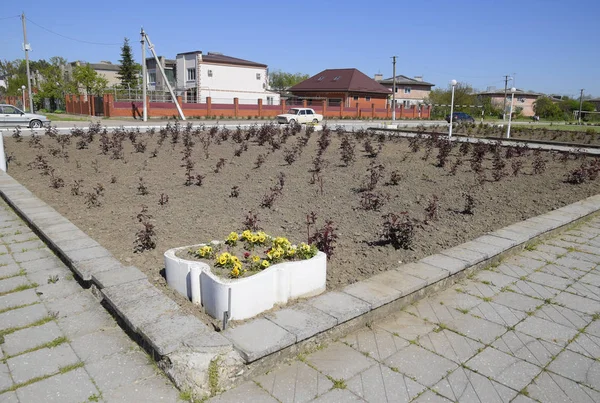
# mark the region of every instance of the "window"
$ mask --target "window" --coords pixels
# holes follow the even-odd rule
[[[306,111],[304,110],[300,110],[300,115],[305,115],[306,113]]]
[[[256,79],[259,80],[261,79],[261,73],[256,73]]]
[[[265,99],[267,100],[267,105],[273,105],[274,102],[274,98],[269,96]]]
[[[403,107],[406,108],[410,108],[411,106],[411,101],[407,100],[404,100],[403,103]]]
[[[404,94],[410,94],[411,92],[411,87],[405,87],[404,90]]]
[[[196,79],[196,69],[194,68],[188,68],[187,71],[187,81],[195,81]]]
[[[313,111],[311,110],[306,110],[306,115],[313,115]]]
[[[353,96],[353,100],[356,101],[360,100],[359,99],[359,97],[357,96]]]
[[[324,76],[321,76],[316,80],[321,81],[324,79]]]
[[[367,101],[371,101],[371,97],[370,96],[366,96],[365,99]]]
[[[20,114],[21,112],[12,106],[3,106],[2,109],[3,113],[6,114]]]
[[[208,73],[208,77],[213,77],[213,72],[212,70],[208,70],[207,75]]]
[[[395,93],[398,93],[399,89],[397,86],[395,89]]]
[[[156,82],[156,72],[150,72],[149,75],[149,83],[151,84],[155,84]]]
[[[334,77],[333,81],[338,81],[341,77],[342,76],[338,76]]]

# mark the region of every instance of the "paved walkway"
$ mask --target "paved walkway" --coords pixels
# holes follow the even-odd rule
[[[0,199],[0,402],[121,402],[173,402],[178,400],[179,393],[143,350],[128,337],[88,290],[84,290],[74,279],[70,271]]]
[[[449,289],[422,300],[390,317],[372,324],[352,334],[241,385],[211,400],[215,402],[345,402],[358,401],[381,402],[534,402],[600,402],[600,241],[600,217],[505,260],[500,265],[483,270]]]

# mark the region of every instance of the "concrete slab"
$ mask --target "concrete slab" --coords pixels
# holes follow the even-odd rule
[[[290,364],[285,364],[274,370],[264,375],[257,377],[256,380],[262,387],[266,391],[273,396],[280,402],[302,403],[311,401],[321,395],[329,391],[334,384],[327,377],[300,361],[295,361]]]
[[[338,380],[347,380],[359,373],[374,365],[376,361],[341,343],[336,342],[323,349],[311,354],[306,358],[306,362],[312,367],[332,378]]]
[[[2,349],[7,356],[13,356],[22,352],[50,342],[58,338],[63,337],[62,333],[56,322],[52,321],[42,325],[28,328],[9,334],[4,337],[4,342],[2,345]]]
[[[58,372],[60,368],[78,363],[79,359],[68,343],[65,343],[53,348],[46,348],[14,357],[7,360],[7,364],[11,372],[14,383],[19,384],[35,378],[54,374]]]
[[[416,345],[411,345],[385,359],[385,364],[391,368],[395,368],[401,373],[407,375],[421,384],[430,387],[437,383],[451,371],[457,368],[458,364]],[[421,364],[427,362],[426,366]]]
[[[296,337],[291,333],[280,327],[274,323],[266,319],[261,318],[252,320],[234,328],[230,328],[223,332],[223,336],[230,340],[245,361],[249,363],[272,353],[278,351],[295,343]]]
[[[92,279],[99,288],[104,288],[139,280],[147,279],[146,275],[137,268],[133,266],[127,266],[125,267],[118,267],[114,269],[100,272],[92,274]]]
[[[451,273],[448,271],[428,264],[416,262],[418,263],[411,263],[400,266],[397,270],[404,274],[419,278],[425,280],[427,285],[433,284],[448,277]]]
[[[468,369],[467,368],[459,367],[450,374],[435,385],[432,389],[454,401],[459,402],[475,402],[498,403],[508,402],[516,396],[518,392]]]
[[[405,402],[409,402],[419,394],[423,392],[426,388],[405,375],[394,371],[382,364],[376,364],[352,378],[347,383],[347,388],[355,394],[368,402],[395,402],[400,403]]]
[[[448,271],[450,274],[454,274],[465,269],[471,265],[464,260],[458,259],[440,254],[435,255],[431,255],[425,258],[420,260],[420,262],[428,264]]]
[[[77,403],[100,397],[100,392],[94,385],[89,376],[83,368],[79,368],[72,371],[54,376],[19,389],[16,392],[20,402],[46,402],[69,403]],[[70,385],[66,389],[65,385]]]
[[[337,324],[337,319],[310,305],[304,303],[300,303],[285,309],[270,313],[265,315],[265,318],[291,333],[296,337],[296,342],[299,342],[331,328]]]
[[[369,311],[371,306],[368,303],[350,295],[341,292],[331,291],[317,297],[306,300],[308,304],[318,309],[327,314],[336,318],[339,324],[354,318]]]
[[[368,356],[380,362],[395,353],[409,345],[409,341],[377,327],[366,327],[339,340],[343,343]]]

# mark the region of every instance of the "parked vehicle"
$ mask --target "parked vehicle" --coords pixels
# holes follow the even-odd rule
[[[454,112],[453,114],[452,121],[455,122],[475,122],[474,118],[468,114],[463,112]],[[445,118],[445,119],[449,124],[450,122],[450,114],[448,114]]]
[[[292,108],[285,113],[277,116],[277,122],[281,124],[286,124],[301,123],[320,123],[323,119],[323,115],[315,113],[313,109],[309,108]]]
[[[0,126],[9,127],[23,126],[31,128],[40,128],[49,126],[51,122],[47,117],[42,115],[24,112],[12,105],[4,104],[0,104]]]

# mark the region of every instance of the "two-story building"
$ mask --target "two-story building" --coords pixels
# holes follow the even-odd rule
[[[268,72],[267,65],[212,52],[205,54],[200,51],[180,53],[176,55],[176,75],[178,92],[182,95],[184,102],[195,102],[204,103],[209,96],[213,103],[227,103],[232,104],[234,98],[238,98],[238,104],[256,104],[260,98],[265,105],[279,105],[280,97],[278,93],[268,91]]]
[[[377,108],[385,108],[388,103],[388,98],[391,94],[390,90],[369,77],[360,71],[354,68],[346,68],[342,69],[327,69],[288,89],[296,97],[302,99],[307,99],[309,106],[314,102],[321,102],[326,99],[328,106],[337,106],[354,107],[358,104],[359,108],[369,108],[373,105]]]
[[[536,115],[533,107],[536,100],[544,94],[535,92],[522,90],[517,88],[514,95],[513,112],[516,113],[520,112],[523,116],[530,117]],[[506,93],[506,99],[504,89],[489,89],[489,90],[475,94],[480,98],[489,98],[493,106],[501,109],[506,106],[506,112],[508,115],[512,95],[509,89]]]
[[[395,101],[397,106],[401,105],[406,108],[410,107],[413,105],[421,105],[428,98],[434,84],[424,81],[422,76],[418,76],[411,78],[404,75],[397,75],[395,78]],[[392,92],[394,85],[394,78],[392,77],[385,79],[384,80],[380,74],[375,74],[375,80]]]
[[[168,88],[155,59],[152,57],[146,59],[147,77],[148,89],[152,91],[168,91]],[[158,56],[158,58],[160,65],[163,69],[170,85],[174,88],[176,87],[176,60],[171,59],[167,59],[163,56]]]

